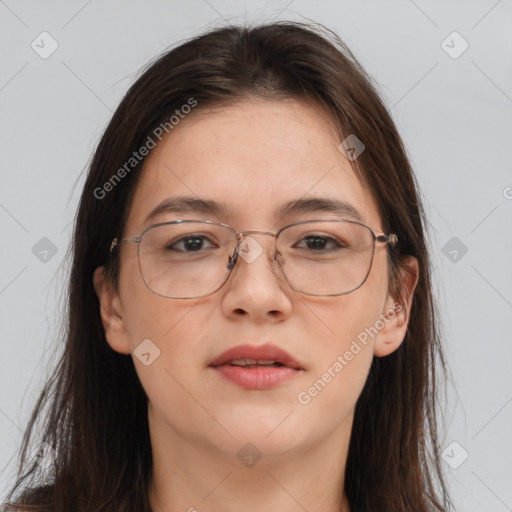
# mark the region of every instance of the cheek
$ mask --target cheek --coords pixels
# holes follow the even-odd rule
[[[131,343],[132,351],[136,351],[139,344],[144,340],[148,339],[158,347],[162,356],[169,361],[178,360],[186,362],[192,360],[191,355],[195,355],[195,362],[197,363],[198,352],[201,335],[204,336],[205,325],[201,307],[190,301],[180,301],[164,298],[143,290],[139,298],[132,297],[130,307],[126,310],[129,317],[128,326]]]
[[[379,331],[380,317],[387,293],[387,279],[385,267],[375,265],[363,286],[350,294],[317,302],[311,301],[303,312],[303,327],[311,339],[311,343],[315,345],[315,364],[311,369],[312,379],[303,390],[302,400],[298,397],[299,404],[315,403],[319,414],[322,410],[337,411],[340,418],[344,417],[355,404],[365,384],[373,359],[375,341]]]
[[[367,345],[372,349],[376,334],[375,329],[386,301],[387,293],[387,282],[386,269],[376,263],[364,284],[355,291],[345,295],[316,300],[308,300],[307,307],[299,303],[304,330],[309,333],[313,343],[319,348],[324,355],[334,360],[337,355],[351,349],[354,341],[362,347]]]
[[[132,350],[134,350],[143,339],[152,339],[159,347],[166,332],[170,330],[176,322],[174,317],[179,313],[174,307],[173,300],[155,294],[148,289],[141,276],[135,247],[123,253],[123,259],[119,281],[120,285],[120,294],[122,298],[123,316],[123,324],[130,338]]]
[[[129,261],[125,268],[121,293],[123,304],[123,322],[129,339],[134,363],[143,383],[149,379],[160,381],[163,377],[156,377],[154,370],[159,369],[164,372],[163,379],[169,379],[169,374],[163,370],[178,371],[182,374],[193,368],[193,364],[197,364],[197,359],[204,347],[202,340],[205,336],[205,328],[211,311],[203,306],[198,300],[176,300],[160,296],[150,291],[143,281],[136,261]],[[150,356],[139,357],[149,352]],[[148,373],[147,368],[153,368]],[[155,361],[146,365],[150,361]]]
[[[181,301],[173,301],[155,295],[148,297],[144,293],[140,301],[134,301],[134,306],[131,312],[133,329],[131,336],[133,362],[141,384],[152,404],[164,414],[173,415],[173,410],[188,410],[195,405],[190,394],[197,395],[195,387],[200,376],[200,367],[202,351],[200,333],[204,333],[204,323],[196,321],[199,308],[189,302],[180,304]]]
[[[303,416],[308,421],[316,422],[316,418],[323,418],[318,426],[327,436],[328,431],[336,425],[342,425],[350,418],[364,386],[373,360],[375,339],[369,334],[379,311],[374,305],[362,302],[362,308],[357,300],[340,305],[339,313],[331,317],[331,327],[335,334],[316,338],[312,341],[317,345],[315,362],[296,398]]]

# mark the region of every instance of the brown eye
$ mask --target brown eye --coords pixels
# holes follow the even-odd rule
[[[343,247],[337,240],[331,237],[327,236],[314,235],[310,235],[305,237],[300,241],[306,245],[298,245],[293,247],[299,247],[309,249],[315,251],[338,249]]]
[[[189,236],[180,238],[177,242],[172,243],[166,246],[166,249],[171,250],[175,250],[185,252],[197,252],[203,249],[213,246],[206,237],[202,236]],[[211,244],[208,246],[204,244]]]

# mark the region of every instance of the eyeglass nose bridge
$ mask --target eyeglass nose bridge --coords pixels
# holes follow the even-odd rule
[[[240,242],[247,236],[253,234],[261,234],[268,235],[273,237],[277,237],[277,233],[273,233],[268,231],[264,231],[250,230],[251,231],[246,231],[238,233],[236,233],[237,240]]]
[[[237,241],[238,239],[238,243],[242,243],[243,239],[250,235],[266,235],[271,236],[275,238],[277,237],[277,233],[273,233],[270,231],[257,231],[251,230],[253,231],[242,231],[241,233],[237,233],[236,236]]]
[[[229,258],[227,268],[230,272],[233,269],[238,259],[239,249],[245,238],[253,234],[257,234],[270,236],[274,238],[274,253],[273,258],[276,259],[277,255],[276,245],[275,241],[279,233],[274,233],[267,231],[251,230],[247,231],[236,233],[237,245],[234,252]]]

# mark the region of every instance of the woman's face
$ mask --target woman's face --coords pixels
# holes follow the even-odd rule
[[[225,285],[209,296],[198,299],[171,299],[154,294],[146,287],[139,270],[136,244],[124,243],[119,246],[121,262],[118,296],[109,287],[101,286],[101,268],[95,274],[95,285],[100,296],[107,339],[113,350],[132,355],[135,368],[148,397],[150,428],[175,444],[192,443],[236,462],[234,456],[248,442],[257,447],[243,448],[260,452],[269,461],[283,454],[314,447],[326,439],[349,439],[354,407],[364,385],[374,355],[384,356],[396,349],[405,335],[406,319],[398,312],[382,323],[382,316],[391,312],[395,301],[388,296],[387,251],[384,244],[376,244],[373,265],[366,281],[359,289],[342,296],[314,297],[296,292],[274,273],[272,236],[252,235],[264,251],[253,261],[240,258]],[[334,212],[318,211],[283,217],[276,213],[284,203],[314,197],[342,200],[352,205],[377,235],[382,233],[380,217],[368,191],[364,190],[345,156],[338,149],[341,142],[326,111],[300,100],[270,101],[253,99],[211,110],[197,110],[184,119],[153,149],[147,158],[132,202],[123,237],[138,236],[147,225],[180,219],[196,219],[223,222],[239,232],[250,230],[273,231],[297,221],[341,217]],[[302,367],[289,378],[266,389],[249,389],[231,381],[209,364],[226,350],[241,345],[258,346],[272,344],[287,352]],[[146,216],[163,200],[178,196],[189,196],[225,204],[225,213],[216,216],[202,212],[164,212],[145,223]]]

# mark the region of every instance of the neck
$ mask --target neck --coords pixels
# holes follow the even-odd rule
[[[279,510],[285,512],[321,511],[326,512],[351,512],[343,486],[352,418],[330,437],[318,443],[282,452],[267,439],[251,444],[232,439],[227,440],[222,448],[193,439],[186,438],[164,424],[152,420],[150,413],[149,420],[153,457],[153,476],[149,493],[152,512],[198,511],[211,512],[221,510],[228,512],[252,512],[256,510]]]

